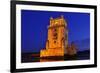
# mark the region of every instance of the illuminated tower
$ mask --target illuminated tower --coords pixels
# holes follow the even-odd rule
[[[68,33],[67,24],[63,16],[56,18],[52,18],[51,16],[50,21],[50,25],[48,27],[48,36],[46,44],[46,49],[41,50],[40,55],[40,57],[55,56],[64,56],[65,52],[66,54],[67,52],[65,48],[67,48],[68,44]]]

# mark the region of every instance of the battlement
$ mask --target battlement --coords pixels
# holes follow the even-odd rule
[[[63,15],[60,16],[62,17],[58,17],[56,18],[50,17],[50,26],[49,24],[48,28],[54,26],[63,26],[61,25],[66,26],[67,26],[67,24],[65,20]]]

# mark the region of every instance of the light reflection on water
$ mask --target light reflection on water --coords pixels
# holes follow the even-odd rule
[[[22,58],[21,59],[22,63],[33,62],[50,62],[59,61],[63,61],[76,60],[85,60],[90,59],[90,53],[85,54],[87,53],[84,54],[79,54],[75,56],[71,56],[57,57],[53,57],[47,58],[49,57],[45,58],[40,58],[39,56],[37,57],[32,56],[32,54],[26,55],[28,54],[22,55]]]
[[[59,61],[64,61],[64,59],[62,60],[57,60],[45,59],[40,59],[40,62],[48,62]]]

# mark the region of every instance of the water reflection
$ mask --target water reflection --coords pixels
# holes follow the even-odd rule
[[[54,56],[55,57],[50,57],[40,58],[40,62],[46,62],[59,61],[64,61],[64,57],[60,57]]]
[[[77,53],[79,54],[72,56],[66,55],[61,57],[61,56],[56,57],[58,56],[50,57],[46,57],[42,58],[44,57],[40,58],[39,54],[35,54],[35,55],[32,53],[25,54],[27,53],[23,54],[22,53],[21,61],[22,63],[33,62],[47,62],[60,61],[67,61],[71,60],[69,61],[74,60],[85,60],[90,59],[90,52],[85,52],[81,53]]]

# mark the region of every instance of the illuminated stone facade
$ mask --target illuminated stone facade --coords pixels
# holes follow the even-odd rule
[[[68,34],[67,23],[64,18],[63,16],[56,18],[52,18],[51,16],[50,21],[50,25],[48,27],[48,37],[46,43],[46,49],[41,50],[40,53],[40,57],[56,56],[64,56],[65,52],[66,54],[67,52],[66,48],[68,47]]]

